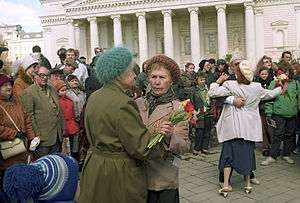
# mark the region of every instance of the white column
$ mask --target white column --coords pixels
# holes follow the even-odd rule
[[[80,30],[79,25],[77,22],[75,25],[74,23],[75,29],[75,47],[76,49],[80,50]]]
[[[255,20],[256,26],[255,24],[256,31],[255,29],[256,41],[256,61],[258,61],[264,54],[264,26],[263,9],[256,9],[254,10],[255,14]]]
[[[112,15],[111,18],[113,19],[114,35],[114,46],[117,46],[122,44],[122,32],[121,23],[121,19],[120,15]]]
[[[165,51],[165,55],[173,59],[174,58],[173,41],[173,37],[172,20],[172,15],[171,17],[172,11],[170,10],[163,10],[162,13],[164,16],[164,41]]]
[[[84,23],[80,23],[79,26],[79,33],[80,31],[79,37],[80,35],[79,42],[79,47],[81,55],[86,57],[87,58],[88,58],[87,51],[87,45],[86,30],[86,24]]]
[[[75,48],[75,30],[73,22],[73,19],[69,19],[67,22],[68,32],[69,48]]]
[[[200,39],[199,26],[198,11],[198,7],[193,7],[195,8],[188,8],[188,10],[190,13],[190,26],[191,44],[191,61],[195,64],[195,68],[199,63],[201,58],[199,57],[201,56],[200,51]]]
[[[136,15],[138,19],[138,28],[139,46],[139,51],[140,65],[142,65],[144,61],[148,59],[148,47],[147,34],[147,30],[146,21],[145,12],[139,12],[141,13],[136,13]]]
[[[294,7],[296,14],[296,31],[297,33],[296,32],[297,36],[297,49],[300,53],[300,6],[296,6]]]
[[[254,67],[256,63],[255,44],[255,31],[254,20],[254,16],[253,7],[251,3],[244,3],[245,9],[245,17],[246,23],[245,21],[246,33],[246,59],[251,62]]]
[[[225,8],[226,10],[226,5],[224,4],[222,5],[216,5],[215,7],[217,11],[217,18],[218,36],[218,58],[222,58],[224,59],[228,53],[228,45],[227,34],[226,15]]]
[[[101,37],[100,44],[102,48],[108,48],[109,46],[109,40],[108,33],[107,22],[105,21],[101,21],[100,23]]]
[[[57,58],[56,56],[55,58],[50,54],[52,53],[52,49],[51,42],[52,42],[51,37],[51,33],[52,29],[50,28],[45,28],[44,26],[43,31],[43,41],[44,45],[43,54],[49,59],[50,63],[53,62],[53,63],[57,61],[58,62],[60,61],[55,59]]]
[[[96,17],[88,17],[87,19],[90,23],[90,34],[91,50],[91,56],[95,55],[94,54],[94,48],[98,47],[99,46],[98,31],[98,25]]]

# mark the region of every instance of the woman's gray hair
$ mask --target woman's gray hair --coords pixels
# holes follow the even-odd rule
[[[244,58],[241,54],[237,53],[233,55],[230,61],[229,65],[232,67],[233,65],[234,60],[240,59],[244,59]]]

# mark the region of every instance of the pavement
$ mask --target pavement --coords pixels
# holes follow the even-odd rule
[[[290,154],[296,163],[291,165],[287,163],[279,157],[277,157],[277,162],[269,166],[261,166],[259,163],[267,158],[261,155],[261,144],[257,142],[255,151],[256,155],[256,170],[254,173],[257,179],[261,182],[260,185],[251,184],[253,188],[251,193],[247,194],[243,191],[244,185],[244,181],[243,176],[234,171],[230,183],[233,188],[233,191],[228,193],[226,198],[218,194],[219,187],[218,182],[218,165],[221,149],[221,145],[216,144],[209,149],[210,154],[208,155],[200,154],[196,156],[190,153],[183,155],[179,173],[179,185],[180,203],[195,203],[199,202],[203,203],[226,202],[239,202],[246,203],[251,202],[274,203],[281,203],[285,202],[292,203],[300,203],[300,154],[298,155]]]

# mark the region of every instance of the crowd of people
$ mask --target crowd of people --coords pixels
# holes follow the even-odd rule
[[[290,62],[292,54],[287,51],[282,53],[282,59],[275,64],[269,56],[263,56],[254,68],[242,55],[234,54],[228,63],[223,59],[204,59],[199,64],[199,70],[195,72],[195,64],[188,62],[183,70],[173,59],[162,55],[154,56],[142,64],[140,73],[131,51],[123,47],[116,47],[108,50],[97,47],[91,63],[87,65],[85,56],[80,57],[79,50],[61,48],[56,52],[61,62],[53,67],[46,57],[42,55],[40,47],[34,45],[32,55],[15,62],[11,75],[3,71],[1,62],[0,87],[0,140],[14,140],[19,137],[24,143],[26,151],[6,159],[0,156],[0,166],[1,184],[0,197],[7,201],[11,198],[22,200],[20,196],[11,193],[4,184],[6,171],[15,164],[33,162],[37,159],[61,159],[59,154],[52,157],[52,153],[63,153],[77,162],[81,171],[80,194],[74,188],[70,198],[74,200],[76,191],[80,202],[165,202],[179,202],[178,177],[181,155],[188,152],[196,156],[200,153],[209,157],[209,144],[212,128],[216,128],[218,141],[223,144],[219,162],[219,193],[225,196],[231,191],[230,180],[233,169],[244,176],[245,184],[244,190],[248,195],[252,190],[251,184],[261,184],[252,172],[256,169],[255,152],[255,142],[262,142],[262,153],[267,159],[260,164],[265,166],[276,162],[276,158],[281,152],[280,146],[283,141],[282,159],[291,164],[295,163],[290,154],[300,152],[298,109],[298,94],[300,90],[300,63]],[[167,119],[172,112],[183,110],[181,102],[189,99],[201,116],[195,116],[196,123],[192,125],[184,121],[174,125]],[[162,142],[149,149],[147,145],[158,134],[164,135]],[[42,140],[33,152],[28,150],[34,137],[38,137]],[[282,73],[289,79],[282,82],[275,77]],[[35,199],[40,199],[35,192]]]

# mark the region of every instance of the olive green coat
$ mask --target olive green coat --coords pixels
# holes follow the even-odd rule
[[[147,189],[146,172],[143,160],[157,159],[163,157],[165,151],[163,146],[159,144],[150,150],[146,147],[149,141],[152,137],[143,123],[136,104],[134,100],[130,98],[114,83],[106,84],[90,96],[85,113],[85,124],[87,135],[91,145],[84,164],[80,181],[80,191],[79,203],[113,203],[117,202],[132,203],[146,202],[147,196]]]

